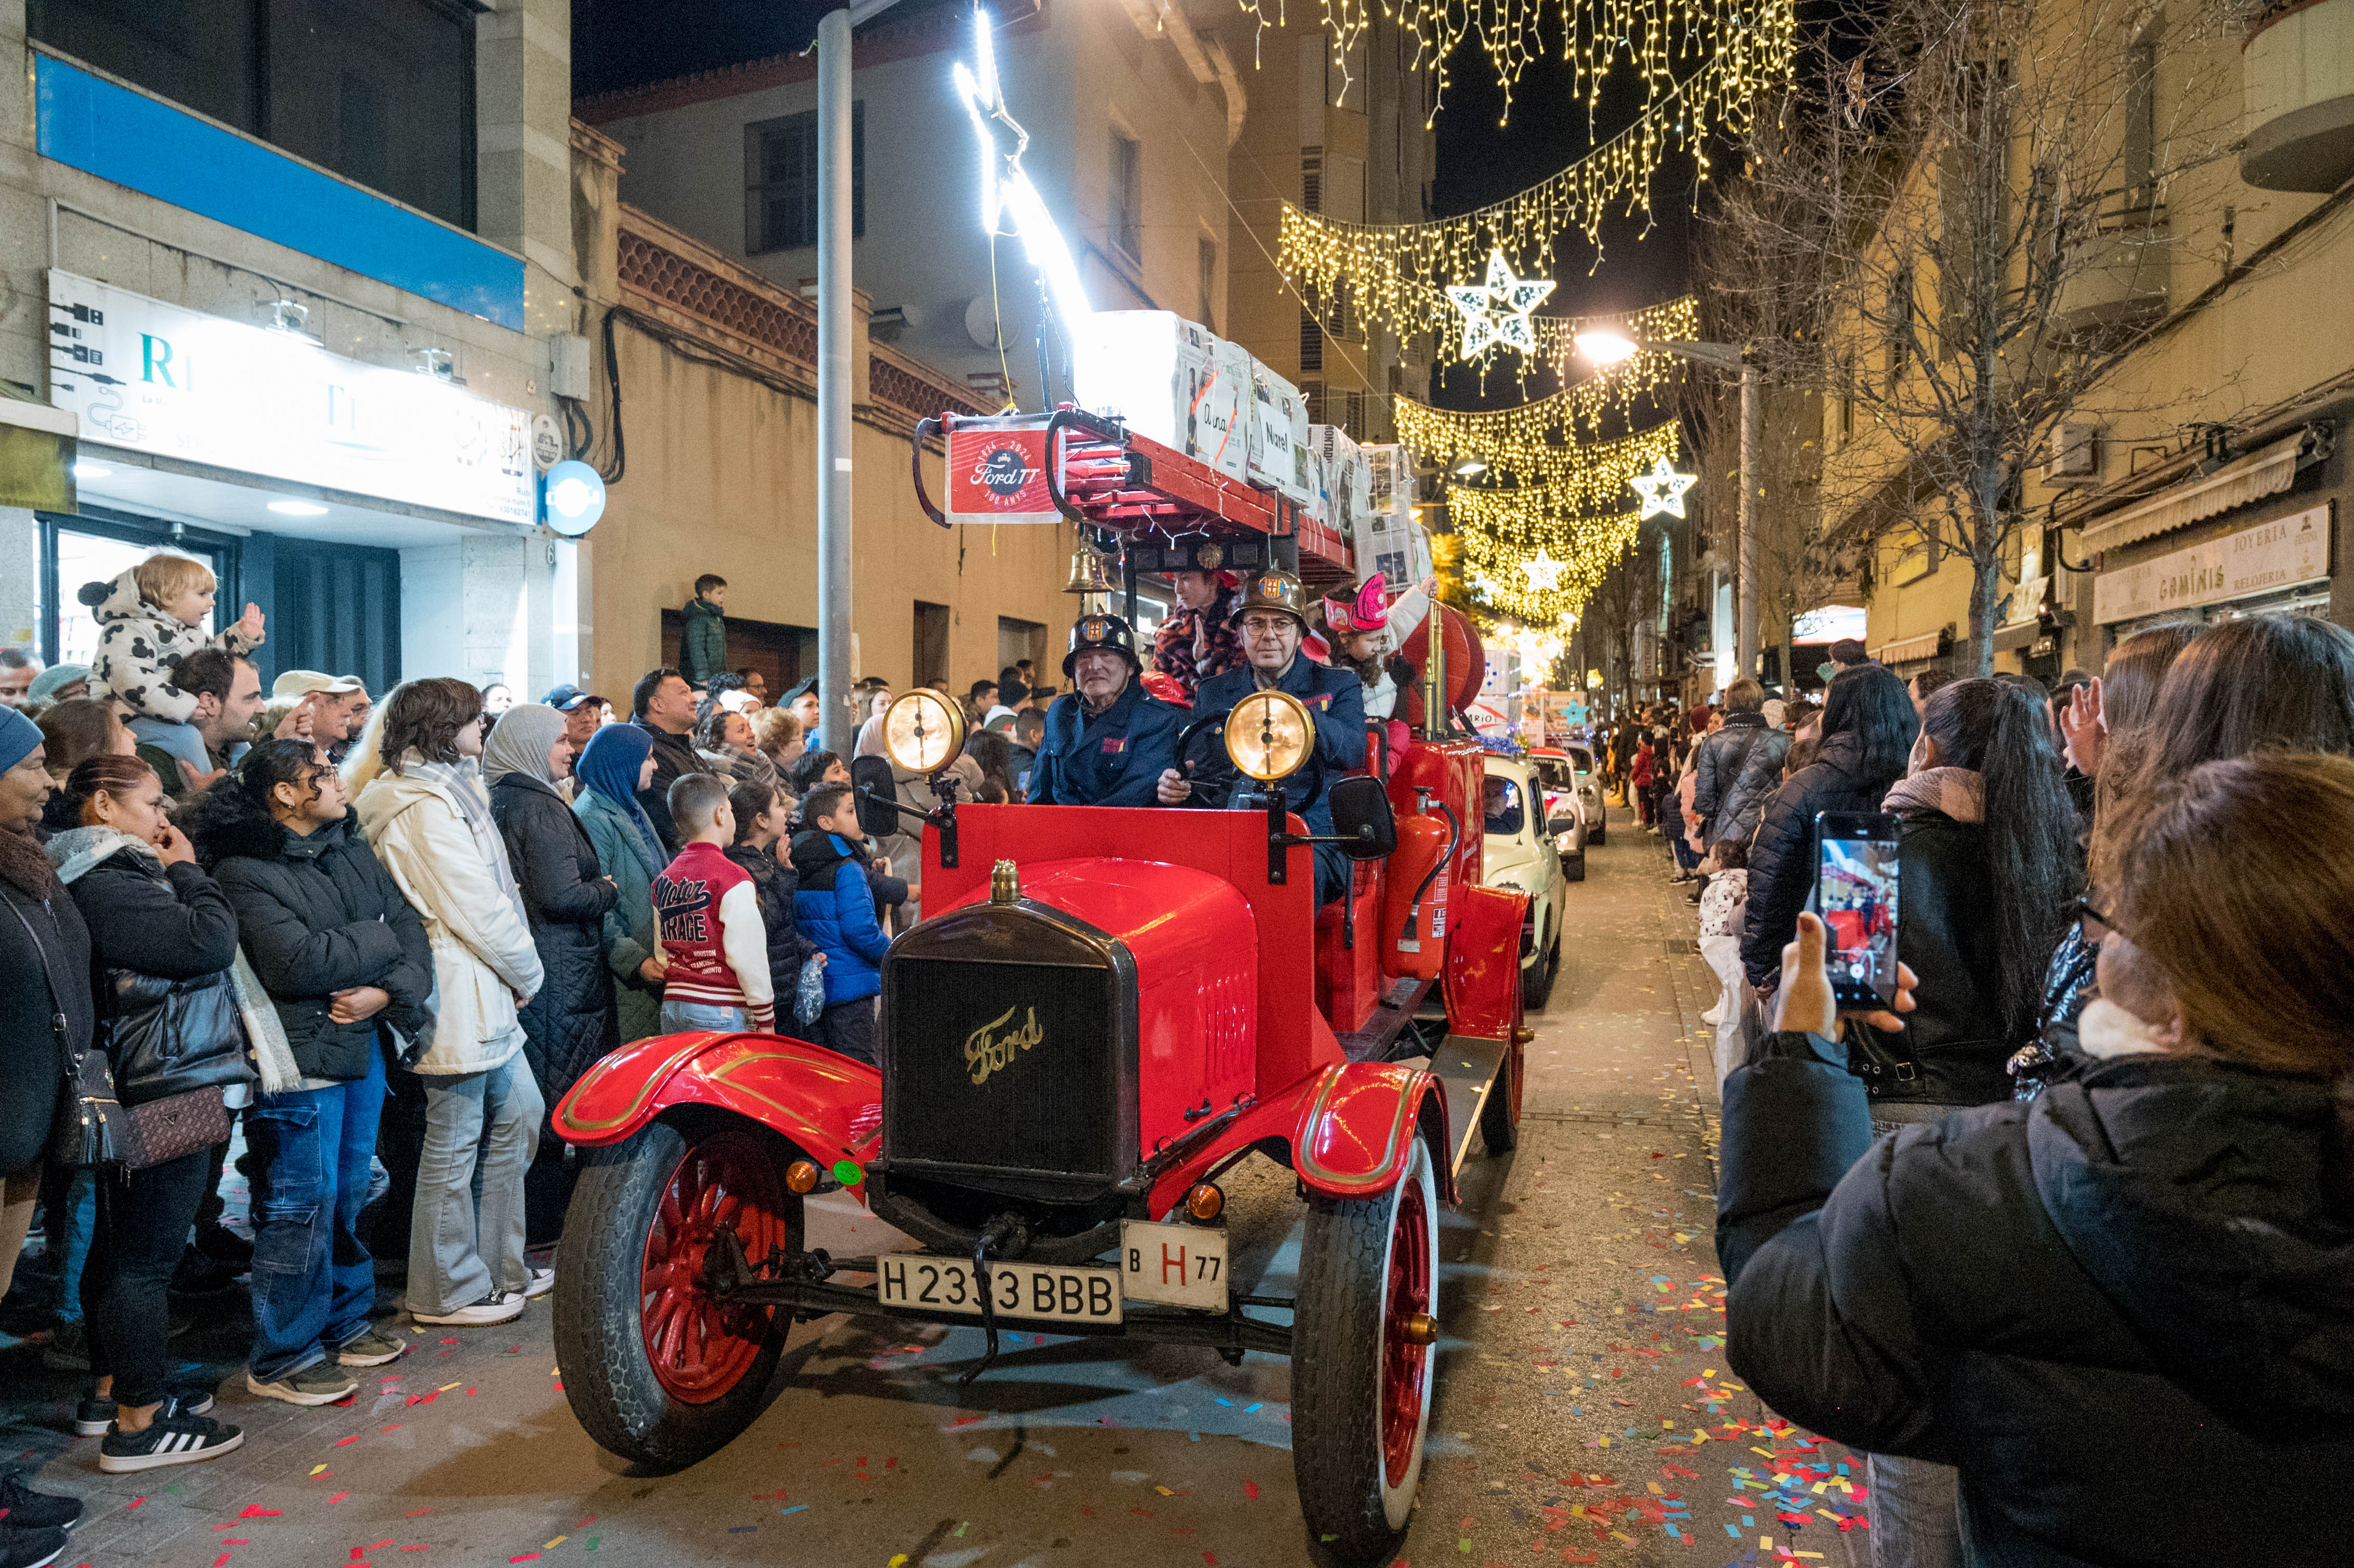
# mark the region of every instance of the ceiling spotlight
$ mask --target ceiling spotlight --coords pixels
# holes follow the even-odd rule
[[[1575,334],[1574,340],[1575,348],[1580,355],[1597,366],[1616,365],[1629,359],[1639,351],[1637,344],[1621,334],[1605,330]]]
[[[308,321],[309,307],[289,298],[281,297],[270,305],[274,328],[280,331],[309,337]]]
[[[77,461],[73,466],[74,476],[78,481],[86,482],[101,480],[111,477],[114,471],[106,465],[86,461]]]
[[[281,500],[268,503],[267,510],[283,515],[294,517],[315,517],[326,515],[329,510],[326,506],[297,500]]]

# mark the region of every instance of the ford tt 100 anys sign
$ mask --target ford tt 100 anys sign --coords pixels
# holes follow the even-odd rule
[[[49,278],[50,402],[80,415],[83,440],[462,514],[530,524],[535,519],[528,412],[472,396],[438,377],[409,369],[370,365],[331,354],[306,336],[200,313],[53,269]]]

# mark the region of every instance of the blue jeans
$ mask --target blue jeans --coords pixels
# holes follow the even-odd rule
[[[419,1159],[410,1230],[407,1304],[412,1312],[439,1315],[480,1301],[496,1290],[522,1294],[530,1279],[525,1260],[525,1175],[536,1150],[545,1107],[536,1081],[520,1049],[498,1067],[472,1074],[419,1074],[426,1096],[426,1133]]]
[[[247,1139],[255,1159],[250,1213],[255,1233],[251,1291],[256,1328],[249,1365],[254,1377],[266,1383],[318,1363],[368,1329],[376,1296],[373,1259],[355,1234],[355,1223],[366,1198],[386,1085],[382,1058],[371,1051],[368,1075],[322,1089],[258,1097],[247,1116]]]
[[[97,1218],[97,1194],[93,1169],[79,1168],[68,1179],[61,1262],[59,1303],[57,1316],[60,1325],[81,1321],[83,1314],[80,1297],[83,1276],[95,1239]]]
[[[744,1008],[700,1002],[665,1000],[662,1005],[660,1016],[660,1032],[665,1033],[707,1031],[719,1032],[743,1031],[748,1027]]]

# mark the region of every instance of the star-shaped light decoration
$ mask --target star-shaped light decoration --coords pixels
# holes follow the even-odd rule
[[[1535,334],[1530,319],[1532,311],[1556,287],[1552,280],[1521,280],[1513,272],[1500,248],[1491,250],[1483,286],[1447,286],[1444,291],[1465,319],[1462,360],[1469,361],[1479,355],[1493,342],[1529,355],[1537,351]]]
[[[1696,482],[1698,476],[1675,472],[1665,457],[1659,457],[1650,473],[1632,476],[1628,482],[1641,499],[1640,521],[1663,513],[1681,518],[1685,516],[1684,494]]]
[[[1556,588],[1560,577],[1566,567],[1566,563],[1554,561],[1542,548],[1535,556],[1523,564],[1522,569],[1527,579],[1532,592],[1551,591]]]
[[[1012,118],[1002,92],[994,58],[989,13],[976,10],[976,71],[960,62],[954,65],[951,76],[970,114],[980,143],[982,221],[985,228],[999,233],[1002,219],[1011,217],[1013,233],[1022,240],[1026,255],[1043,277],[1068,326],[1075,327],[1092,313],[1065,240],[1019,161],[1030,142],[1025,130]]]

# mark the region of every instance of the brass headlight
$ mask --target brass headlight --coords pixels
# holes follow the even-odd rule
[[[960,754],[965,736],[962,713],[953,702],[933,690],[918,689],[896,699],[885,713],[885,746],[894,764],[908,772],[928,776],[946,768]]]
[[[1276,689],[1246,694],[1229,713],[1223,730],[1226,753],[1238,771],[1258,781],[1270,782],[1287,778],[1304,765],[1314,744],[1314,728],[1309,711],[1296,697]]]

